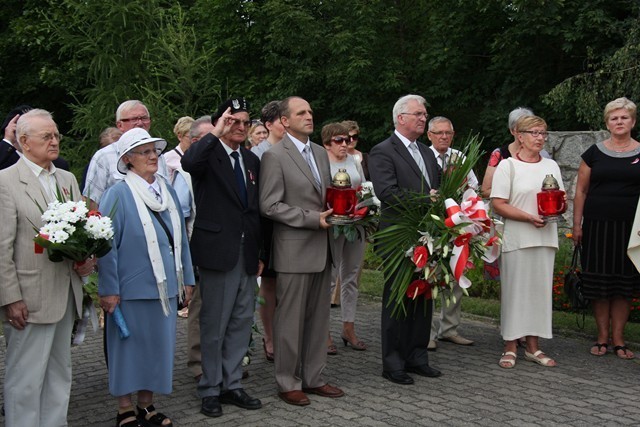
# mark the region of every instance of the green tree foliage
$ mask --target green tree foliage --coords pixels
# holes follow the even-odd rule
[[[64,140],[63,154],[74,163],[76,171],[84,166],[95,149],[98,135],[105,127],[114,125],[116,107],[126,99],[141,99],[148,107],[153,118],[152,133],[171,140],[173,124],[180,116],[208,114],[220,100],[220,87],[215,68],[217,57],[198,43],[194,29],[187,21],[186,13],[180,4],[158,0],[140,1],[119,0],[88,2],[80,0],[47,0],[45,5],[36,6],[24,17],[19,19],[23,39],[35,28],[47,37],[40,42],[44,46],[39,52],[56,51],[59,59],[45,64],[53,70],[41,72],[44,83],[66,88],[66,98],[57,100],[66,103],[73,116],[71,127],[65,130],[74,138]]]
[[[602,106],[609,101],[622,96],[626,96],[637,103],[640,92],[640,20],[635,19],[630,22],[625,31],[626,43],[609,56],[602,58],[598,58],[591,52],[588,58],[588,71],[570,77],[552,89],[543,99],[546,105],[555,112],[572,111],[580,123],[593,130],[601,129],[603,121]]]
[[[565,93],[567,103],[561,108],[549,109],[543,102],[543,96],[567,78],[589,71],[594,58],[607,58],[624,43],[624,33],[632,21],[637,27],[638,2],[633,0],[611,2],[607,0],[545,0],[533,1],[504,1],[509,25],[502,34],[497,36],[493,44],[495,55],[492,61],[492,70],[503,78],[503,82],[496,87],[495,105],[509,108],[509,103],[530,105],[539,114],[546,118],[554,130],[573,130],[584,129],[584,120],[577,116],[575,108],[568,108],[576,94],[569,91]],[[598,104],[591,104],[588,108],[599,117],[605,102],[621,95],[613,95],[608,99],[601,99]]]
[[[324,123],[347,119],[359,121],[364,139],[361,148],[367,150],[392,131],[391,107],[399,96],[415,92],[428,98],[430,115],[444,115],[452,119],[459,135],[478,131],[484,138],[486,151],[507,141],[506,116],[514,106],[528,105],[549,122],[552,129],[599,128],[601,109],[608,100],[624,95],[638,101],[638,48],[639,8],[637,0],[461,0],[438,1],[378,0],[183,0],[7,0],[0,29],[0,51],[4,54],[0,66],[0,108],[5,111],[22,102],[53,110],[62,130],[77,142],[65,142],[64,155],[84,167],[100,131],[113,123],[116,106],[126,99],[142,99],[149,107],[153,118],[152,133],[172,140],[172,126],[183,114],[195,116],[212,112],[221,100],[241,94],[250,100],[255,117],[264,103],[296,94],[308,98],[315,112],[317,134]]]

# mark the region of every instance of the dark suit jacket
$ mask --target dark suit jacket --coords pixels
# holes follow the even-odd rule
[[[0,143],[0,170],[8,167],[13,165],[18,161],[20,157],[16,150],[13,146],[3,139]]]
[[[212,134],[208,134],[190,147],[181,159],[183,169],[191,174],[197,211],[191,243],[191,254],[194,265],[211,270],[228,271],[233,270],[240,256],[241,237],[244,233],[244,257],[247,274],[252,275],[257,273],[259,254],[262,245],[261,224],[259,208],[258,191],[260,168],[260,162],[257,156],[244,148],[240,148],[245,170],[248,205],[245,209],[242,205],[238,187],[230,159],[220,140]]]
[[[406,195],[408,191],[425,193],[425,203],[429,203],[428,193],[432,189],[438,189],[440,182],[440,170],[433,152],[425,144],[417,143],[428,173],[431,185],[426,182],[410,152],[394,133],[391,137],[375,146],[371,151],[369,157],[369,170],[376,195],[381,200],[383,209],[381,227],[389,226],[384,222],[385,216],[394,215],[393,206]],[[430,300],[420,298],[415,301],[407,301],[408,316],[402,320],[391,317],[392,308],[388,305],[393,277],[387,277],[383,293],[381,324],[381,339],[383,370],[388,371],[404,370],[408,367],[428,365],[427,345],[429,338],[432,313],[432,305]],[[386,248],[381,248],[383,257]]]
[[[59,156],[58,158],[52,161],[52,162],[56,167],[57,168],[62,169],[68,171],[70,170],[70,166],[68,162],[63,157]]]
[[[418,142],[418,146],[428,172],[431,185],[426,182],[413,157],[400,139],[394,133],[387,139],[373,147],[369,155],[368,163],[370,176],[374,186],[375,193],[382,203],[382,214],[381,229],[389,225],[383,219],[393,215],[392,205],[397,204],[398,199],[405,197],[408,191],[428,194],[431,189],[438,189],[440,182],[440,170],[433,152],[425,144]],[[425,203],[429,200],[425,197]]]
[[[0,143],[0,170],[5,169],[14,164],[18,161],[20,157],[16,150],[13,146],[3,139]],[[63,157],[59,157],[52,162],[56,167],[64,170],[69,171],[69,164]]]

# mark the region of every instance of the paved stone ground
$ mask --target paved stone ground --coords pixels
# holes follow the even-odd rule
[[[173,418],[175,426],[225,425],[230,426],[341,426],[367,425],[375,426],[442,425],[460,426],[473,425],[568,425],[575,426],[598,425],[640,425],[640,365],[635,361],[620,360],[610,353],[604,357],[594,357],[587,352],[591,342],[581,337],[559,336],[541,343],[542,348],[559,363],[557,368],[545,368],[524,360],[522,350],[515,369],[505,370],[497,365],[502,345],[498,327],[492,322],[464,317],[462,329],[465,336],[477,342],[471,348],[441,342],[436,353],[430,353],[430,364],[443,372],[443,377],[431,379],[415,376],[416,383],[411,386],[396,385],[381,378],[379,326],[380,301],[360,299],[357,327],[360,337],[369,344],[369,350],[360,353],[343,347],[339,337],[339,309],[332,309],[332,332],[340,353],[329,358],[325,374],[328,381],[345,389],[346,396],[337,400],[311,396],[312,404],[306,407],[296,407],[285,404],[278,397],[273,375],[273,366],[264,359],[261,347],[256,348],[245,389],[264,403],[262,410],[248,411],[224,404],[222,418],[211,419],[199,414],[200,402],[195,393],[195,385],[186,367],[186,319],[177,319],[179,332],[173,395],[156,397],[156,406]],[[70,426],[111,426],[115,424],[116,401],[108,392],[107,377],[102,354],[101,334],[89,334],[84,344],[73,349],[74,380],[69,413]],[[4,361],[4,345],[0,345],[0,360]]]

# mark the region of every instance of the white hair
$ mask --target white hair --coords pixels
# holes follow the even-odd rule
[[[436,116],[429,121],[428,126],[428,131],[432,131],[433,127],[436,123],[442,122],[446,122],[450,124],[452,132],[454,129],[453,125],[451,121],[451,120],[445,117],[441,116]]]
[[[206,115],[200,117],[194,121],[191,125],[190,130],[190,138],[192,139],[197,138],[200,136],[201,130],[200,132],[200,127],[205,124],[212,124],[211,116],[210,115]]]
[[[116,122],[120,121],[123,114],[124,113],[129,111],[135,107],[139,105],[140,105],[145,108],[146,112],[147,110],[147,115],[150,115],[148,110],[146,106],[141,101],[137,100],[128,100],[124,102],[118,107],[118,108],[116,112]]]
[[[425,105],[426,101],[424,97],[417,95],[410,94],[402,97],[398,99],[394,106],[392,111],[394,127],[398,126],[397,117],[402,113],[407,113],[407,104],[412,100],[417,101],[421,105]]]
[[[521,118],[527,116],[533,116],[534,112],[530,109],[526,107],[519,107],[509,112],[508,122],[508,126],[509,130],[513,130],[516,126],[516,122]]]
[[[25,113],[21,114],[16,124],[16,136],[19,144],[21,135],[27,135],[31,130],[31,123],[32,119],[37,118],[42,118],[46,119],[53,120],[52,114],[44,109],[32,109]]]

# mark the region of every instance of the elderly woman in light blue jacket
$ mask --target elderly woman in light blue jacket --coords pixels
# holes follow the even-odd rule
[[[112,315],[107,316],[107,346],[109,365],[109,389],[111,394],[117,397],[119,408],[115,425],[126,427],[147,426],[173,426],[171,420],[153,407],[153,393],[169,394],[172,390],[172,377],[176,335],[176,318],[177,300],[183,289],[188,301],[195,282],[184,221],[176,194],[163,178],[156,175],[159,155],[166,146],[166,141],[160,138],[152,138],[145,129],[135,128],[122,135],[118,143],[118,170],[126,175],[123,181],[110,188],[101,199],[100,211],[107,214],[115,208],[113,216],[114,238],[112,250],[99,261],[99,292],[103,309]],[[131,335],[122,339],[113,314],[117,307],[121,311]],[[133,407],[131,394],[137,391],[137,412]]]

